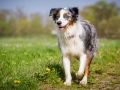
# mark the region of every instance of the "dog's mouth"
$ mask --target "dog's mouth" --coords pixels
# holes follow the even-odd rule
[[[59,30],[65,30],[68,26],[68,24],[64,25],[66,26],[59,26]]]

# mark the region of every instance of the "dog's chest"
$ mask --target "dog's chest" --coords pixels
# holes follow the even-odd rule
[[[63,56],[64,55],[66,55],[70,57],[78,57],[82,54],[84,49],[83,42],[79,37],[80,36],[72,36],[68,38],[63,38],[60,40],[60,44]]]

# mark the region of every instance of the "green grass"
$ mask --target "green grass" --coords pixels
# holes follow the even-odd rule
[[[74,59],[71,60],[71,71],[73,79],[72,81],[72,85],[68,87],[63,85],[64,79],[64,72],[61,58],[61,54],[59,49],[57,45],[57,37],[48,35],[47,36],[43,35],[39,36],[26,38],[28,37],[20,38],[0,38],[0,90],[51,90],[55,90],[60,89],[60,90],[64,89],[79,90],[90,90],[88,89],[97,90],[99,89],[104,90],[111,90],[120,89],[120,40],[100,40],[100,46],[99,51],[96,57],[92,62],[90,70],[90,74],[88,79],[88,83],[85,87],[79,84],[79,80],[75,78],[75,73],[76,73],[78,69],[79,61]],[[45,69],[48,68],[47,70]]]

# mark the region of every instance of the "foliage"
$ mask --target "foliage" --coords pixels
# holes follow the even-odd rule
[[[115,39],[120,38],[120,26],[119,28],[120,20],[120,9],[114,2],[110,3],[108,3],[103,0],[100,1],[93,5],[89,6],[87,6],[80,11],[80,14],[83,18],[84,19],[90,20],[95,26],[96,27],[98,32],[98,36],[104,38],[111,38]]]
[[[8,24],[9,23],[7,23],[3,21],[4,22],[0,21],[0,36],[9,35],[10,35],[10,29],[8,28],[10,28]]]
[[[41,13],[36,12],[29,15],[26,14],[23,9],[19,8],[15,11],[15,12],[11,10],[4,9],[0,10],[0,36],[16,36],[34,35],[44,33],[51,33],[52,30],[56,29],[52,20],[48,16],[49,14],[43,16]],[[120,22],[120,7],[117,6],[116,3],[112,2],[113,3],[108,3],[104,0],[99,0],[98,2],[93,5],[87,6],[84,7],[80,12],[81,17],[84,19],[91,21],[92,24],[95,25],[96,29],[97,29],[98,37],[102,38],[106,38],[119,39],[120,37],[120,26],[119,28]]]
[[[18,8],[16,12],[14,12],[10,10],[5,10],[7,9],[0,10],[0,36],[20,36],[32,34],[45,33],[45,32],[50,33],[51,31],[52,29],[53,31],[54,26],[53,28],[53,24],[51,24],[52,22],[50,21],[53,21],[49,19],[48,20],[48,16],[46,16],[47,18],[45,19],[47,22],[47,24],[42,23],[44,22],[43,16],[39,13],[34,13],[30,15],[26,15],[24,11],[22,9]]]

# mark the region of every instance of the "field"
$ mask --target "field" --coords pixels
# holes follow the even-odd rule
[[[74,59],[71,60],[71,71],[73,80],[72,81],[72,85],[68,87],[63,85],[64,79],[64,72],[61,57],[60,51],[57,45],[57,37],[49,35],[42,35],[38,36],[34,37],[12,38],[4,37],[5,38],[0,38],[0,90],[120,90],[120,40],[100,40],[99,51],[95,59],[92,61],[88,83],[85,87],[79,84],[79,80],[75,78],[75,73],[77,72],[78,68],[79,61]]]

